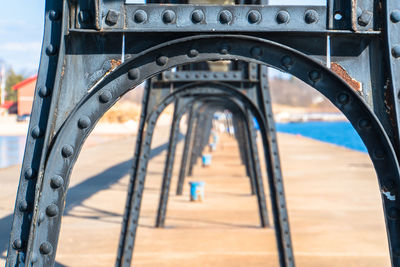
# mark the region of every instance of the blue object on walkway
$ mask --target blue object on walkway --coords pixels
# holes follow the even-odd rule
[[[199,201],[199,202],[203,201],[204,197],[204,188],[205,182],[201,181],[192,181],[194,182],[189,182],[190,188],[190,200],[193,201]]]
[[[211,164],[212,156],[211,154],[203,154],[202,157],[202,165],[205,166],[209,166]]]

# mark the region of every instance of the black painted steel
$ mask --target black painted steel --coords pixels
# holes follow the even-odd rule
[[[107,1],[57,1],[47,0],[46,5],[45,29],[40,67],[16,202],[7,258],[7,266],[53,266],[55,257],[62,215],[71,172],[83,143],[100,118],[121,96],[147,79],[179,65],[220,60],[243,61],[271,66],[295,76],[322,93],[348,118],[364,142],[375,168],[381,193],[392,266],[400,267],[400,184],[398,160],[400,155],[399,136],[398,78],[400,53],[398,28],[400,24],[399,3],[393,0],[374,1],[366,0],[353,1],[329,0],[326,7],[289,7],[250,5],[225,6],[157,5],[128,5],[123,0]],[[257,99],[266,103],[264,111],[257,105],[240,97],[246,107],[250,107],[259,124],[268,170],[268,177],[281,266],[294,266],[279,159],[275,137],[270,135],[272,122],[268,114],[269,104],[264,90],[258,90]],[[139,124],[144,136],[138,136],[133,167],[136,179],[130,181],[135,186],[129,190],[122,232],[117,266],[129,265],[137,224],[146,166],[155,119],[160,111],[144,110]],[[342,16],[342,20],[334,19],[337,14]],[[225,86],[221,90],[231,90]]]

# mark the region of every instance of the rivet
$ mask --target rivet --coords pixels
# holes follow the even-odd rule
[[[31,168],[27,168],[24,173],[25,178],[29,180],[34,178],[36,176],[36,172]]]
[[[26,200],[24,200],[20,202],[19,206],[19,210],[22,212],[26,212],[28,209],[28,204]]]
[[[292,66],[293,62],[292,58],[289,56],[284,56],[281,60],[282,65],[287,69],[288,69]]]
[[[398,58],[400,57],[400,45],[397,45],[392,48],[392,53],[393,57]]]
[[[399,216],[399,212],[398,209],[394,208],[390,208],[387,213],[387,216],[390,218],[388,219],[397,220]]]
[[[53,189],[57,189],[64,185],[64,179],[60,176],[55,176],[53,177],[52,177],[50,181],[50,185]]]
[[[260,47],[256,46],[254,47],[252,47],[251,50],[251,54],[254,58],[259,59],[261,59],[259,58],[263,55],[263,51]]]
[[[175,12],[171,10],[167,10],[162,13],[162,19],[164,23],[169,24],[174,22],[176,17]]]
[[[385,158],[385,153],[384,151],[380,149],[376,149],[375,151],[374,149],[373,155],[375,159],[380,160],[381,160]]]
[[[55,21],[59,20],[60,18],[60,14],[59,12],[54,10],[50,10],[49,12],[49,16],[50,20]]]
[[[42,243],[40,246],[40,251],[41,253],[47,255],[45,254],[50,254],[52,251],[52,245],[50,243],[46,241],[47,242]]]
[[[22,247],[22,243],[21,239],[17,239],[13,241],[13,248],[17,250],[21,249]]]
[[[340,93],[337,97],[338,102],[343,105],[348,103],[350,99],[349,95],[346,93]]]
[[[319,71],[315,70],[314,70],[310,72],[309,73],[309,79],[314,82],[316,82],[321,79],[321,73]]]
[[[372,13],[372,12],[366,10],[362,11],[362,12],[360,16],[358,16],[358,23],[359,25],[364,27],[368,25],[372,19],[373,14]]]
[[[318,13],[314,10],[308,10],[305,12],[305,16],[304,18],[306,23],[309,24],[316,23],[318,20]]]
[[[40,126],[37,126],[33,127],[33,128],[31,132],[31,136],[36,139],[37,137],[38,139],[41,135],[41,131],[39,127]]]
[[[78,121],[78,126],[80,129],[84,129],[88,127],[91,123],[91,122],[90,118],[86,116],[82,116]]]
[[[156,60],[157,65],[162,66],[166,65],[168,61],[168,57],[164,56],[159,56]]]
[[[46,48],[46,53],[48,56],[52,56],[56,54],[57,49],[51,44],[49,44]]]
[[[225,55],[229,53],[230,49],[230,46],[226,44],[223,44],[220,49],[220,53]]]
[[[219,13],[219,22],[222,24],[227,24],[231,22],[232,20],[232,14],[231,12],[227,10],[224,10]]]
[[[191,18],[192,22],[196,24],[202,22],[204,18],[204,14],[203,11],[199,10],[194,10],[191,15]]]
[[[360,121],[359,119],[358,125],[360,129],[367,129],[371,128],[371,121],[368,119],[361,119]]]
[[[137,10],[134,14],[133,18],[134,20],[134,22],[139,23],[137,24],[144,23],[147,19],[147,13],[145,11],[141,10]]]
[[[36,253],[32,253],[31,260],[32,263],[36,263],[38,259],[38,257]]]
[[[46,212],[47,216],[52,217],[56,216],[57,214],[58,216],[58,206],[54,204],[49,205],[46,209]]]
[[[131,80],[137,80],[139,77],[140,73],[139,69],[135,68],[128,71],[128,78]]]
[[[199,52],[195,49],[191,49],[188,54],[189,57],[194,57],[198,56]]]
[[[259,11],[255,10],[251,10],[248,14],[248,22],[252,24],[258,23],[261,19],[261,15]]]
[[[68,145],[64,145],[62,149],[62,155],[64,158],[68,158],[69,157],[73,154],[73,150],[72,146]]]
[[[49,91],[46,86],[42,86],[40,87],[38,93],[39,91],[39,96],[43,98],[49,95]]]
[[[102,93],[99,97],[100,102],[105,103],[109,102],[111,100],[112,96],[111,92],[107,91],[106,91]]]
[[[119,18],[120,12],[113,10],[109,10],[107,13],[105,20],[106,24],[110,25],[108,26],[112,26],[116,24],[117,24]]]
[[[394,23],[398,23],[400,20],[400,12],[399,10],[395,10],[391,12],[390,17],[391,21]]]
[[[288,23],[290,18],[289,12],[285,11],[282,10],[277,13],[276,18],[277,23],[281,24]]]

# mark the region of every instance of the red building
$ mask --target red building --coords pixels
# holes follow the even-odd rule
[[[37,74],[20,82],[12,87],[13,90],[17,90],[17,106],[18,112],[16,113],[20,116],[25,115],[30,115],[31,112],[34,95],[36,82],[37,78]]]

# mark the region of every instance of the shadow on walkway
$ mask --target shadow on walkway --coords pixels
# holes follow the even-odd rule
[[[83,201],[100,191],[108,189],[115,184],[118,183],[121,178],[128,174],[132,160],[127,160],[109,168],[102,172],[86,179],[82,182],[68,189],[66,204],[64,215],[67,215],[75,207],[81,205]],[[9,235],[11,230],[13,214],[7,216],[0,219],[0,258],[6,258],[1,254],[8,249]],[[150,154],[150,158],[153,158],[157,156],[162,152],[167,149],[168,142],[152,149]],[[180,134],[179,140],[183,139],[184,135]],[[56,262],[55,266],[65,266]]]

